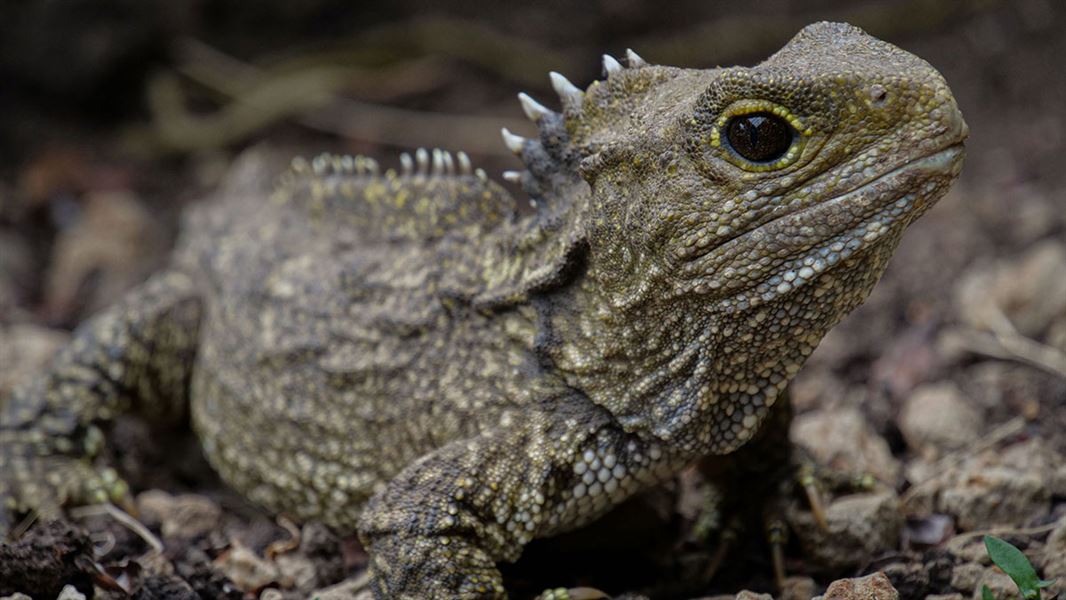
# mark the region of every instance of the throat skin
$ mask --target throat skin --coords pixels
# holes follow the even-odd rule
[[[543,321],[550,332],[539,347],[570,386],[583,392],[592,402],[608,410],[625,430],[644,439],[665,444],[687,459],[732,453],[755,435],[788,384],[820,342],[823,336],[854,308],[861,304],[879,279],[899,239],[898,233],[848,258],[810,282],[765,304],[740,310],[725,309],[712,297],[680,292],[676,281],[651,267],[625,285],[617,276],[617,268],[602,269],[595,252],[590,253],[588,268],[580,281],[561,296],[542,302]]]

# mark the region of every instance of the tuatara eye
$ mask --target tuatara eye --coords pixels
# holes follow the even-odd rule
[[[766,112],[759,112],[735,116],[727,122],[725,128],[726,137],[731,148],[744,159],[758,163],[771,162],[781,157],[789,150],[794,138],[794,130],[786,120],[772,113]]]

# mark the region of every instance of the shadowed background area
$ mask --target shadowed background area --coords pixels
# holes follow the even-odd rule
[[[400,151],[422,146],[466,151],[492,175],[519,165],[500,141],[500,126],[531,136],[514,95],[523,90],[550,106],[558,106],[546,73],[557,70],[582,87],[601,76],[601,53],[622,57],[630,47],[651,63],[696,67],[756,63],[780,47],[803,26],[817,20],[848,21],[929,61],[945,75],[970,126],[967,162],[960,182],[945,199],[909,230],[887,274],[869,301],[827,337],[791,390],[799,416],[793,435],[826,462],[869,470],[922,500],[942,460],[986,435],[1041,441],[1040,452],[1066,453],[1066,184],[1066,10],[1058,0],[825,0],[516,2],[402,0],[378,3],[331,0],[64,0],[3,3],[0,7],[0,370],[0,396],[42,364],[77,324],[164,264],[184,206],[209,196],[241,150],[264,144],[280,156],[331,151],[374,155],[384,166],[397,166]],[[925,553],[909,562],[868,561],[866,569],[899,563],[927,569],[923,584],[889,573],[895,585],[917,597],[951,588],[935,576]],[[195,478],[155,479],[133,456],[125,466],[142,485],[198,489]],[[278,526],[260,516],[261,533],[250,525],[233,533],[258,550],[280,535]],[[661,505],[648,531],[686,519],[684,477],[678,504]],[[1063,490],[1040,491],[1046,518],[1066,512],[1066,473],[1060,467]],[[994,517],[939,505],[932,499],[932,514],[949,514],[963,530]],[[937,526],[922,509],[908,536],[921,539]],[[750,573],[735,572],[718,585],[735,592]],[[756,579],[766,585],[765,560],[755,551]],[[576,540],[566,547],[576,554],[595,552]],[[360,564],[353,549],[344,563]],[[642,536],[638,525],[621,535]]]

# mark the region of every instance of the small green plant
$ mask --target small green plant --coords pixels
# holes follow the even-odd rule
[[[1019,549],[1002,539],[987,534],[983,539],[987,552],[993,563],[1005,572],[1017,586],[1024,600],[1040,600],[1041,596],[1040,589],[1050,586],[1054,582],[1039,579],[1034,568],[1026,557]],[[982,586],[982,600],[995,600],[991,590],[986,586]]]

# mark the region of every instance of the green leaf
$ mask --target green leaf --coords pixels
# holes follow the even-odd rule
[[[982,600],[996,600],[991,590],[986,584],[982,586],[981,594]]]
[[[1040,589],[1051,584],[1053,582],[1042,580],[1038,577],[1034,568],[1024,554],[1017,548],[1011,544],[997,537],[987,535],[983,538],[987,552],[992,561],[1012,579],[1022,593],[1022,597],[1027,600],[1039,600],[1041,596]]]

